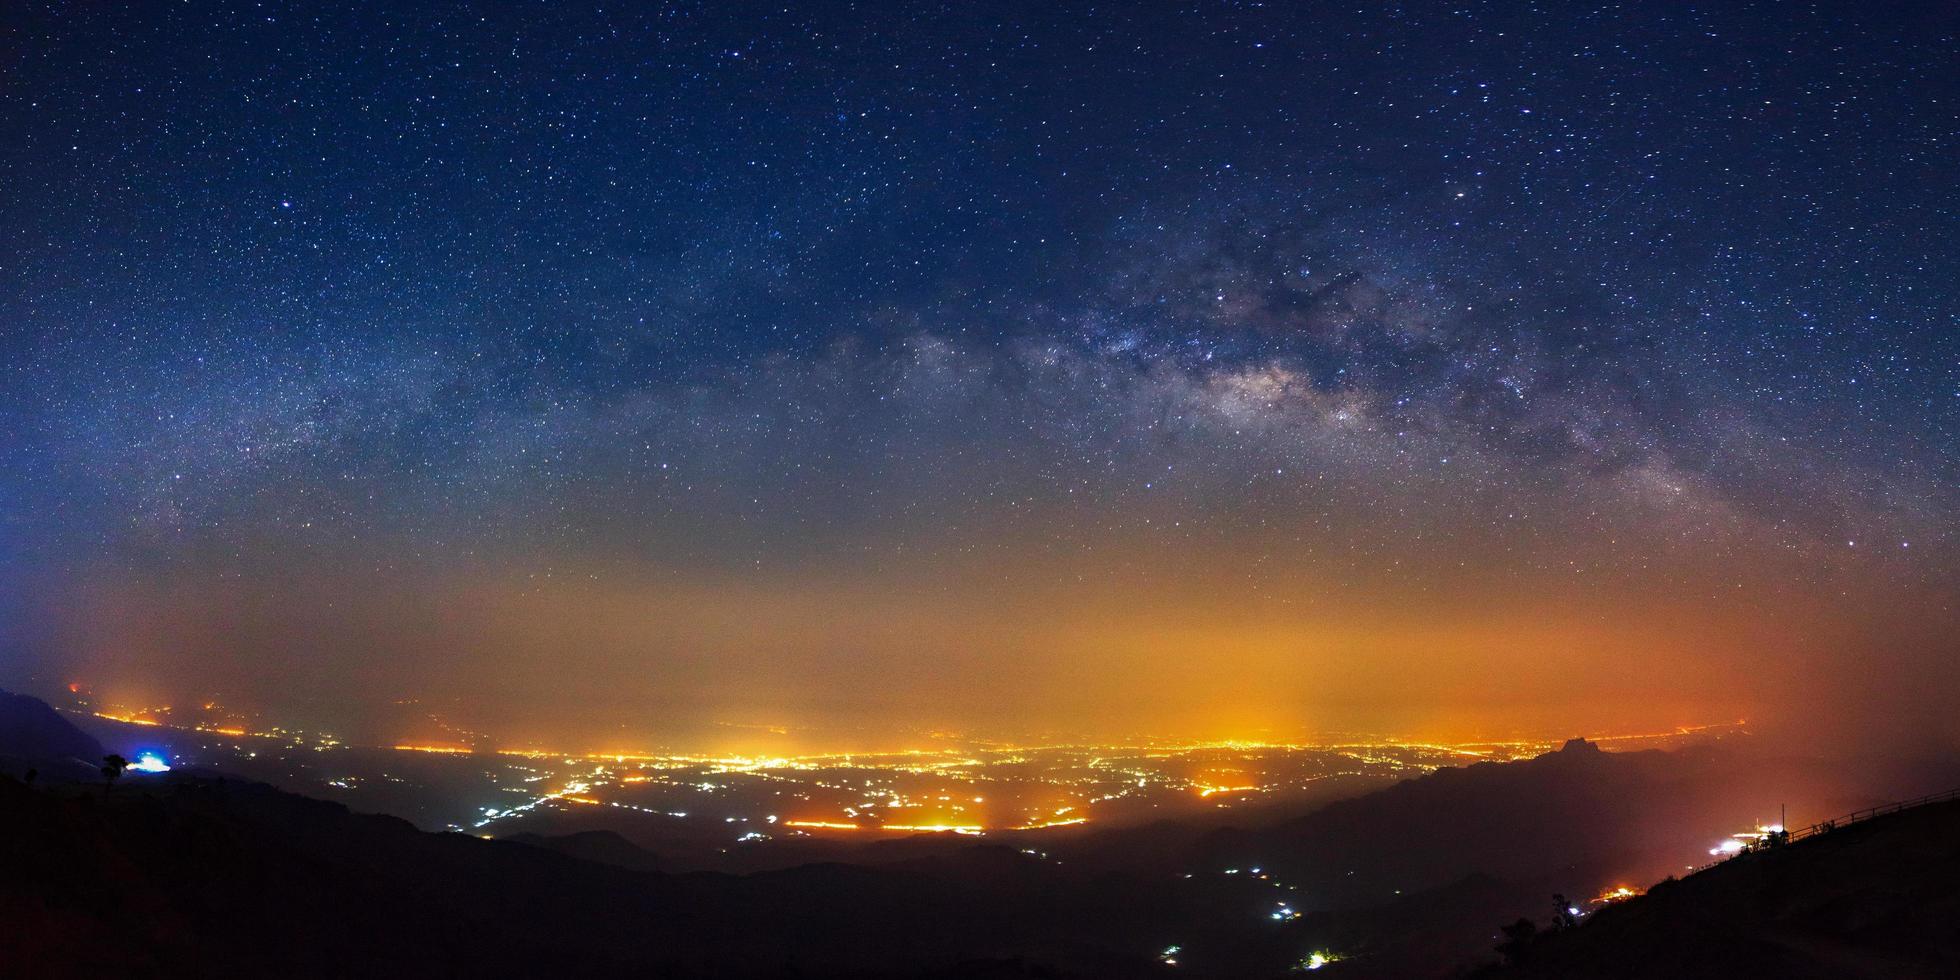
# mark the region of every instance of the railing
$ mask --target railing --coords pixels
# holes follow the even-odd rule
[[[1792,843],[1854,823],[1920,806],[1960,799],[1960,788],[1946,792],[1926,796],[1915,799],[1884,804],[1857,811],[1835,819],[1818,823],[1789,834],[1785,843]]]
[[[1892,802],[1863,809],[1829,820],[1822,821],[1796,831],[1775,835],[1745,846],[1737,852],[1690,869],[1687,873],[1691,875],[1725,863],[1735,857],[1783,846],[1817,836],[1877,817],[1936,803],[1960,800],[1960,788],[1914,799]]]

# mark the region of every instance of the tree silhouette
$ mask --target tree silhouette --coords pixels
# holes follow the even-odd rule
[[[121,754],[111,754],[103,757],[103,763],[101,770],[107,781],[107,786],[112,788],[115,782],[130,764]]]
[[[1538,932],[1536,924],[1527,918],[1521,918],[1512,924],[1499,928],[1505,939],[1494,948],[1508,961],[1513,964],[1521,962],[1528,947]]]
[[[1554,894],[1552,898],[1554,906],[1553,924],[1552,928],[1556,930],[1570,928],[1578,924],[1578,914],[1574,905],[1569,902],[1564,894]]]

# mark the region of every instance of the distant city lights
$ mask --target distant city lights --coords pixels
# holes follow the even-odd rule
[[[1327,951],[1322,950],[1312,952],[1298,964],[1300,969],[1312,971],[1321,969],[1331,963],[1339,961],[1341,957]]]

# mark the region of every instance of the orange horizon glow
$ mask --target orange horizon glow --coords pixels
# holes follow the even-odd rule
[[[1557,742],[1578,734],[1619,747],[1717,719],[1756,718],[1771,708],[1753,687],[1683,682],[1696,701],[1672,696],[1674,679],[1706,674],[1686,667],[1721,643],[1788,648],[1798,666],[1813,642],[1794,635],[1799,624],[1758,632],[1731,603],[1704,620],[1678,608],[1628,620],[1623,609],[1594,608],[1528,621],[1508,602],[1408,621],[1359,598],[1311,615],[1276,606],[1185,611],[1146,606],[1141,618],[1101,606],[1101,594],[1059,623],[1038,607],[1000,642],[1019,656],[1064,649],[1025,672],[974,674],[992,655],[942,643],[917,608],[874,632],[906,638],[905,648],[868,656],[886,666],[817,711],[795,693],[818,665],[836,665],[833,653],[801,645],[777,657],[795,612],[819,620],[847,609],[846,626],[885,610],[886,602],[842,584],[828,601],[792,601],[773,581],[734,589],[762,606],[768,634],[720,618],[728,603],[697,591],[697,583],[643,583],[629,577],[591,586],[554,584],[495,606],[503,582],[475,580],[450,584],[455,623],[484,617],[534,664],[556,665],[535,677],[526,666],[478,691],[483,676],[471,671],[365,680],[340,692],[362,725],[356,744],[474,744],[478,751],[538,757],[655,761],[678,757],[766,759],[909,751],[944,757],[948,734],[969,733],[966,750],[1026,743],[1318,746],[1346,740],[1451,746],[1467,760],[1491,756],[1482,743]],[[651,691],[620,675],[642,656],[612,642],[646,626],[649,605],[692,635],[715,636],[715,654],[679,678],[673,692]],[[227,706],[249,705],[256,729],[293,729],[279,704],[250,701],[250,687],[228,679],[211,682]],[[99,706],[105,694],[131,707],[164,703],[174,692],[104,675],[88,684]],[[594,638],[565,659],[539,625],[574,614]],[[427,710],[388,707],[402,698],[444,707],[447,730],[417,728]],[[137,624],[104,630],[118,648],[154,642]],[[113,597],[140,606],[178,596],[120,592]],[[723,662],[756,683],[740,688],[722,682]],[[1204,669],[1192,654],[1234,666],[1229,672]],[[885,683],[906,683],[903,696],[886,696]],[[1230,777],[1199,780],[1210,785],[1238,785]],[[1116,620],[1105,633],[1089,629],[1106,618]],[[180,678],[159,663],[153,676]]]
[[[1484,733],[1456,740],[1421,739],[1398,735],[1322,735],[1298,738],[1138,736],[1098,739],[1088,737],[1052,739],[1022,744],[983,735],[967,736],[970,745],[830,750],[761,755],[706,751],[685,752],[642,749],[586,751],[534,747],[482,749],[450,743],[403,742],[376,746],[396,751],[449,755],[494,754],[536,759],[558,759],[597,762],[714,765],[731,772],[751,772],[777,768],[802,768],[905,757],[920,759],[923,766],[952,767],[982,764],[975,754],[1063,750],[1129,751],[1174,754],[1221,749],[1251,751],[1332,750],[1385,747],[1433,750],[1475,759],[1500,758],[1492,749],[1551,750],[1572,737],[1606,745],[1684,737],[1712,733],[1749,735],[1749,718],[1738,718],[1732,722],[1708,722],[1626,732],[1580,729],[1577,733],[1492,736]],[[231,737],[294,738],[309,734],[273,725],[272,731],[254,731],[237,725],[175,724],[155,716],[171,708],[142,710],[82,710],[87,714],[109,721]],[[1202,797],[1257,791],[1258,786],[1199,782],[1191,787]],[[958,732],[934,732],[934,737],[960,739]],[[338,738],[314,735],[336,743]],[[643,775],[627,781],[647,781]]]

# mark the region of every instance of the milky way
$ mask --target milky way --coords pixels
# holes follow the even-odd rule
[[[1,581],[15,683],[90,682],[273,699],[295,679],[337,704],[452,691],[496,722],[554,730],[580,704],[653,732],[647,711],[835,721],[869,713],[997,726],[1487,725],[1497,718],[1683,723],[1952,689],[1960,326],[1954,285],[1956,86],[1952,16],[1868,6],[1270,5],[442,5],[324,10],[287,4],[12,5],[0,78]]]

